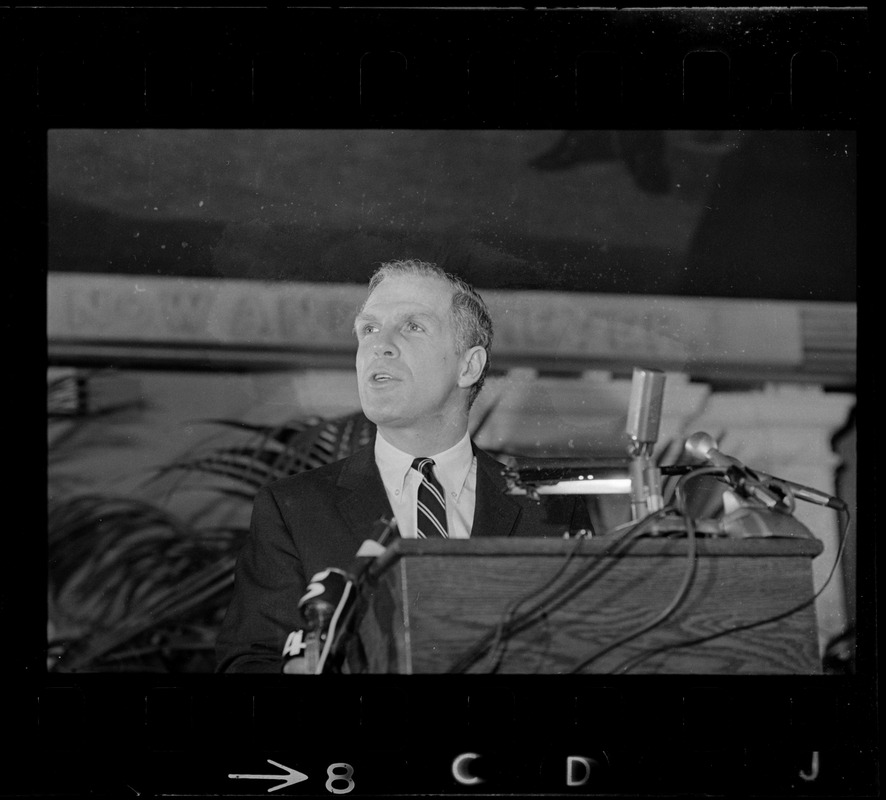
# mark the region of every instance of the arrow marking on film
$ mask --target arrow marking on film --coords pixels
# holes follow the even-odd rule
[[[227,774],[230,779],[249,779],[284,780],[279,785],[269,788],[267,792],[272,792],[295,784],[308,779],[308,776],[296,770],[267,758],[268,763],[286,771],[287,775],[277,774]]]

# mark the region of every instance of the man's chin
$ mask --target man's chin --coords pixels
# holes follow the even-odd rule
[[[385,426],[396,427],[399,416],[395,409],[389,406],[384,406],[379,404],[363,403],[363,410],[364,416],[377,426]]]

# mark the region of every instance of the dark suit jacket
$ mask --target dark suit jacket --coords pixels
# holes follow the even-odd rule
[[[306,589],[307,579],[328,567],[349,568],[362,541],[373,536],[374,523],[382,516],[393,516],[374,457],[372,443],[346,459],[277,481],[260,490],[255,497],[250,531],[236,564],[234,594],[219,634],[216,647],[218,672],[281,672],[282,652],[288,632],[305,626],[296,606]],[[562,536],[566,530],[589,529],[591,524],[584,501],[575,497],[550,495],[541,503],[519,496],[507,495],[501,464],[474,445],[477,462],[476,504],[471,536]]]

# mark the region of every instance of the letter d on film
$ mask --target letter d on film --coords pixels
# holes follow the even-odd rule
[[[594,760],[579,756],[567,756],[567,786],[582,786],[589,780],[593,766],[596,762]],[[583,773],[579,778],[579,772]]]

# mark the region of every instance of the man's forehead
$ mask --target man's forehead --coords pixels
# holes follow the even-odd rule
[[[368,297],[361,314],[363,316],[373,313],[371,309],[394,308],[401,311],[410,310],[427,313],[438,314],[449,311],[454,293],[450,283],[433,276],[396,275],[385,278]]]

